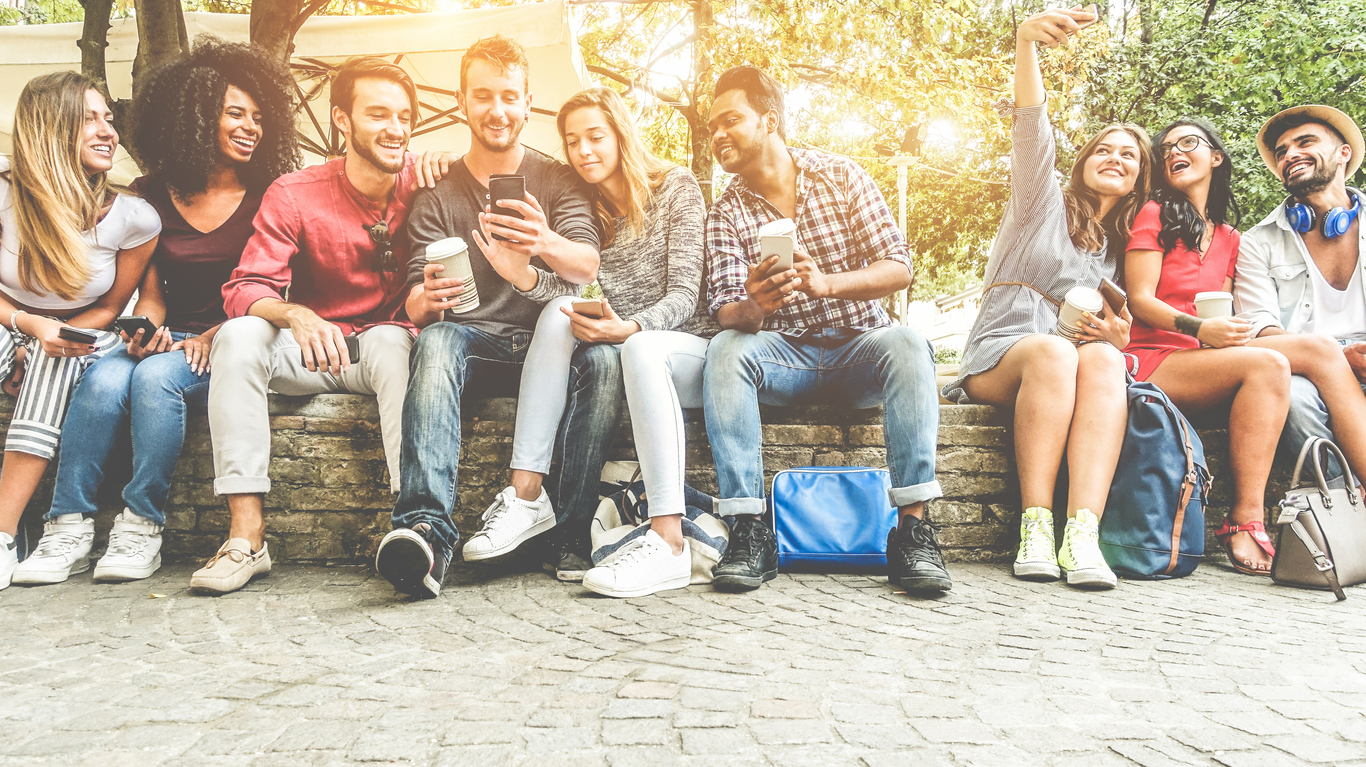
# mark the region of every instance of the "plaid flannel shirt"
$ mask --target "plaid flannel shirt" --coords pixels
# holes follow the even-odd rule
[[[819,151],[787,148],[797,167],[796,221],[798,245],[810,255],[824,274],[856,271],[877,260],[888,259],[902,263],[913,273],[908,246],[876,184],[865,170],[850,159]],[[766,223],[784,217],[772,204],[751,190],[742,178],[736,177],[713,206],[706,219],[709,310],[714,316],[724,304],[746,300],[745,282],[750,264],[760,261],[759,230]],[[797,336],[812,328],[852,328],[866,330],[891,325],[891,320],[879,302],[812,298],[803,295],[764,320],[764,329]]]

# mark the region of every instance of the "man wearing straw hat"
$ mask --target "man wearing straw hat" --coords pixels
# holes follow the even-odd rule
[[[1306,104],[1281,111],[1266,122],[1257,136],[1257,147],[1266,165],[1282,182],[1288,196],[1270,215],[1242,237],[1234,288],[1235,305],[1240,314],[1253,322],[1255,336],[1289,333],[1312,333],[1336,337],[1358,381],[1366,381],[1366,264],[1361,258],[1364,234],[1359,216],[1366,193],[1345,183],[1362,165],[1364,151],[1362,131],[1347,114],[1328,106]],[[1309,436],[1333,438],[1328,411],[1318,389],[1305,377],[1297,375],[1292,378],[1290,411],[1282,437],[1283,448],[1296,454]],[[1332,466],[1333,477],[1341,475],[1340,467]]]

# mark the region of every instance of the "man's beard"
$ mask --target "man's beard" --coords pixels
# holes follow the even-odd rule
[[[488,151],[498,153],[506,151],[518,145],[520,134],[526,123],[526,120],[519,121],[507,119],[507,138],[505,143],[499,144],[491,143],[485,139],[482,122],[479,130],[471,130],[471,134],[476,141]]]
[[[721,163],[725,172],[732,173],[739,173],[748,166],[762,154],[761,137],[758,135],[746,138],[753,139],[748,141],[739,138],[730,140],[730,144],[733,150],[733,159],[726,163]]]
[[[403,155],[393,162],[382,160],[372,149],[372,136],[363,136],[360,141],[356,141],[353,148],[358,156],[385,173],[392,174],[399,173],[404,168],[405,160]]]
[[[1308,195],[1318,192],[1326,188],[1334,179],[1341,162],[1334,164],[1330,167],[1319,163],[1315,161],[1314,171],[1307,177],[1302,176],[1292,181],[1284,181],[1283,184],[1286,191],[1295,198],[1302,200]]]

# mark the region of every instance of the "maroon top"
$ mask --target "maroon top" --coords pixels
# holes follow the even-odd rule
[[[225,321],[227,317],[223,303],[222,288],[240,261],[243,250],[254,231],[253,221],[262,201],[261,195],[246,194],[235,212],[216,229],[210,232],[201,232],[189,224],[174,205],[164,184],[151,182],[144,177],[134,182],[134,188],[156,209],[162,220],[162,233],[152,258],[161,279],[166,311],[165,324],[173,331],[200,334]]]

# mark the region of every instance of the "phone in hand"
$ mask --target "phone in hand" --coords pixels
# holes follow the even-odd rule
[[[602,304],[600,300],[593,299],[591,300],[578,300],[573,302],[571,307],[574,312],[578,314],[597,319],[602,319],[604,315]]]
[[[68,326],[64,326],[59,329],[58,334],[59,338],[64,340],[87,344],[94,345],[98,339],[98,335],[91,331],[78,329]]]
[[[135,315],[117,317],[114,321],[114,326],[130,339],[134,339],[138,330],[142,330],[143,334],[140,343],[144,345],[150,343],[153,336],[159,328],[145,316]]]
[[[1127,294],[1119,285],[1109,278],[1103,278],[1097,289],[1102,295],[1104,301],[1112,313],[1117,316],[1123,311],[1127,303]]]
[[[524,218],[522,214],[514,210],[497,205],[498,200],[512,200],[523,201],[525,197],[525,177],[518,174],[492,174],[489,181],[489,197],[492,214],[500,215],[520,219]],[[505,240],[509,239],[493,232],[494,239]]]
[[[1099,21],[1099,18],[1097,4],[1093,3],[1092,4],[1082,9],[1085,12],[1091,14],[1093,18],[1090,21],[1078,23],[1078,29],[1083,30],[1093,25]]]
[[[778,255],[778,261],[768,273],[777,274],[793,268],[794,237],[786,235],[766,235],[760,237],[760,260],[765,260],[774,255]]]
[[[347,351],[350,364],[357,364],[360,360],[360,354],[359,339],[358,335],[345,336],[345,344]],[[305,366],[307,366],[307,360],[301,348],[301,358]],[[326,359],[318,361],[318,368],[325,367]]]

